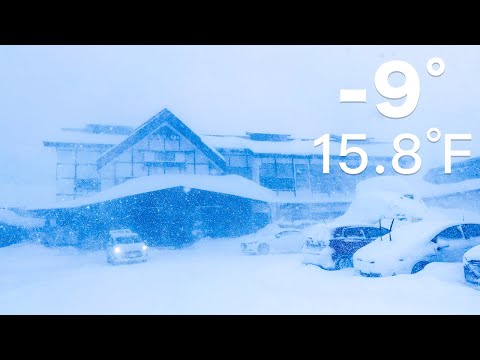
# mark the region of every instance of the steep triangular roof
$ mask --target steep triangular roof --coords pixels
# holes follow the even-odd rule
[[[166,124],[170,125],[174,129],[183,136],[202,152],[215,164],[220,168],[225,171],[227,167],[225,160],[215,151],[203,142],[199,136],[197,135],[171,112],[165,108],[142,125],[123,141],[106,152],[97,160],[97,168],[100,169],[126,150],[140,141],[147,136],[153,133]]]

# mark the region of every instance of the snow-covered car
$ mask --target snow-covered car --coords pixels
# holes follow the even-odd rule
[[[420,221],[420,222],[408,224],[395,229],[387,236],[377,239],[355,252],[353,256],[354,267],[357,272],[364,276],[371,277],[390,276],[394,275],[416,273],[423,269],[430,262],[461,262],[465,252],[480,243],[480,223],[437,221]]]
[[[293,253],[302,251],[302,247],[305,241],[305,236],[302,230],[294,228],[284,228],[277,232],[268,233],[267,231],[262,231],[253,238],[252,241],[244,242],[240,243],[241,250],[244,254],[263,255],[271,253]]]
[[[316,265],[326,270],[337,270],[353,266],[352,256],[357,250],[373,241],[373,240],[390,232],[387,228],[376,225],[350,225],[346,226],[335,227],[330,229],[326,228],[322,231],[318,231],[307,239],[303,247],[303,263]]]
[[[129,229],[123,229],[119,230],[109,230],[109,238],[107,244],[107,261],[113,264],[122,263],[143,262],[147,261],[148,251],[148,247],[138,234],[134,233]]]
[[[463,257],[463,263],[465,280],[470,284],[478,286],[480,289],[480,245],[474,247],[465,253]]]

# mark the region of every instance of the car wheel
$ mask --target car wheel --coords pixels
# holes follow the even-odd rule
[[[269,245],[265,243],[263,243],[258,246],[258,250],[257,251],[259,255],[267,255],[269,252]]]
[[[425,267],[429,262],[425,261],[421,261],[417,263],[412,267],[411,273],[414,274],[424,269]]]
[[[336,262],[336,269],[338,270],[346,268],[353,267],[352,259],[351,259],[347,257],[340,257]]]

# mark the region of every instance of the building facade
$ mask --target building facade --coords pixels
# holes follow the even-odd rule
[[[59,135],[43,142],[45,146],[55,148],[57,153],[57,163],[56,180],[58,201],[71,200],[106,190],[133,178],[162,174],[218,175],[237,174],[274,191],[280,205],[301,213],[306,205],[310,212],[325,212],[325,206],[341,213],[343,207],[351,201],[357,182],[372,176],[377,176],[375,169],[378,164],[386,168],[385,174],[393,174],[391,163],[393,152],[392,145],[368,140],[359,144],[368,154],[369,162],[367,170],[355,176],[344,174],[337,163],[344,161],[351,167],[357,167],[359,158],[349,156],[342,158],[338,156],[340,143],[337,137],[331,136],[330,174],[323,174],[323,156],[321,147],[313,147],[313,139],[294,138],[283,134],[247,133],[243,135],[197,135],[169,110],[165,109],[136,129],[125,126],[90,124],[80,129],[63,129]]]

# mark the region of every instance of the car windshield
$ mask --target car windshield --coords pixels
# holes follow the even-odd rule
[[[129,236],[125,237],[117,237],[114,241],[118,244],[128,244],[139,243],[141,242],[141,238],[138,236]]]

